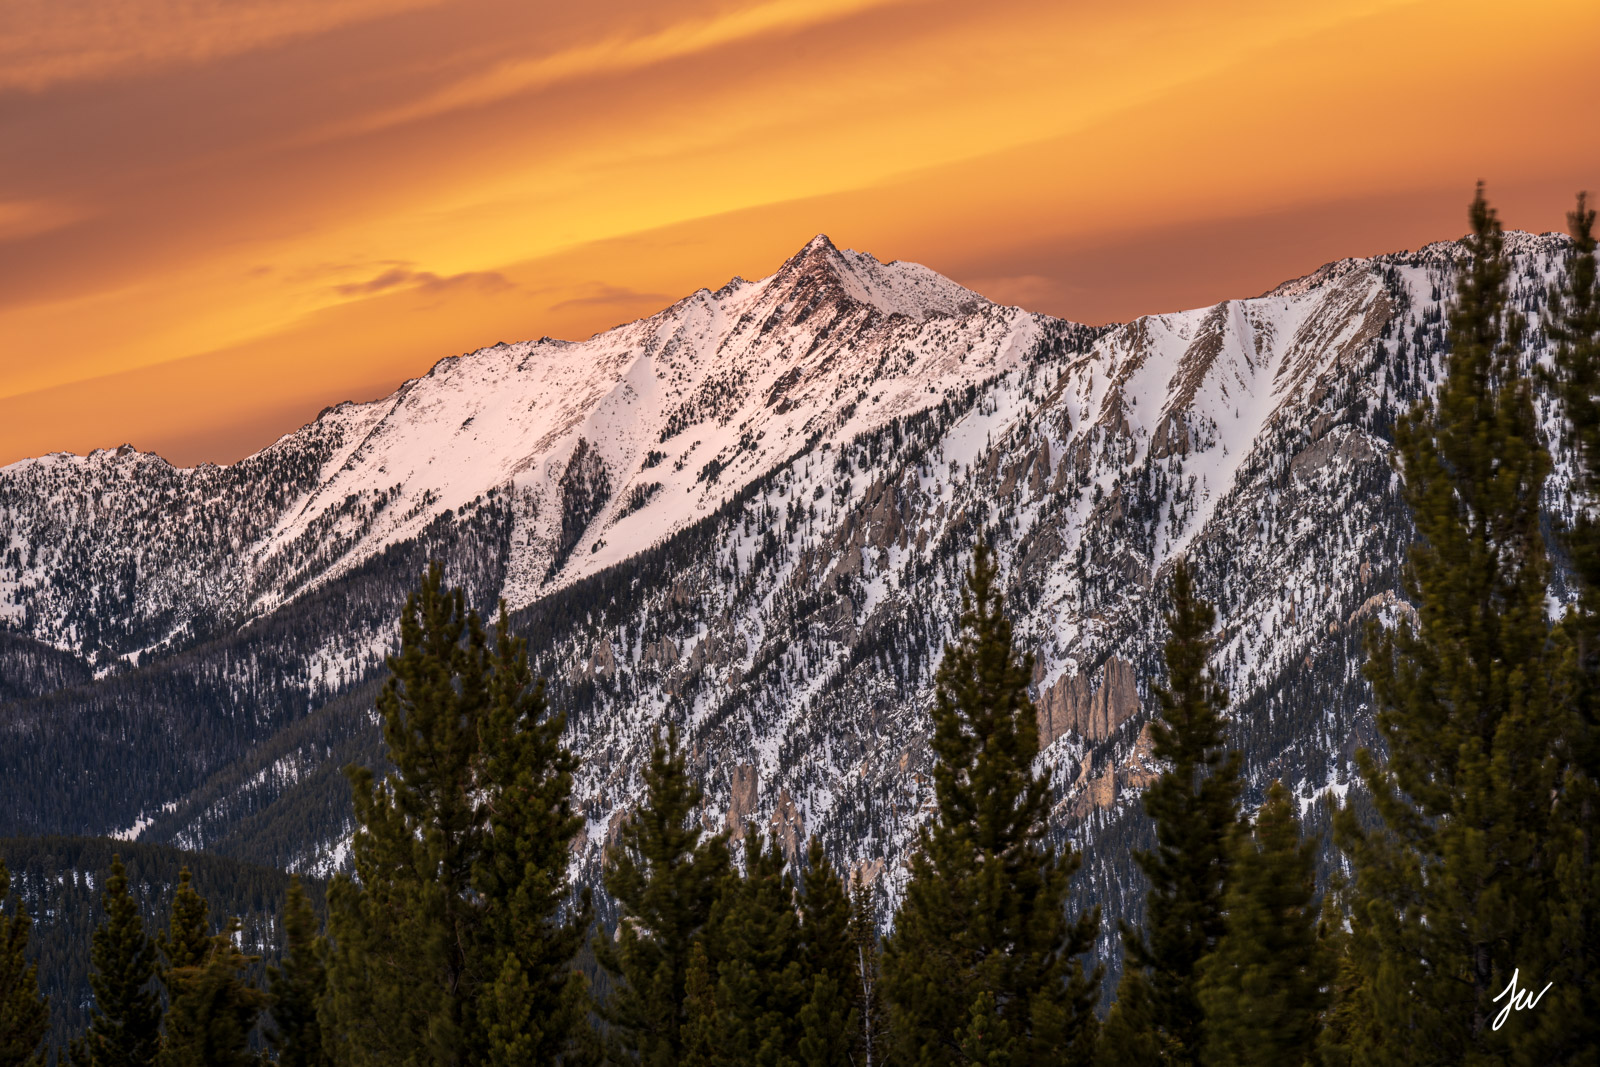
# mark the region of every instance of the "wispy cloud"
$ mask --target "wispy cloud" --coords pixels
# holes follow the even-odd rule
[[[0,6],[0,88],[35,91],[66,82],[100,79],[174,63],[195,63],[236,55],[349,24],[446,2],[442,0],[115,0],[8,0]]]
[[[51,200],[10,200],[0,199],[0,241],[20,239],[58,228],[79,220],[84,213],[65,203]]]
[[[845,18],[868,10],[924,2],[920,0],[769,0],[704,18],[689,19],[648,34],[614,37],[535,59],[506,61],[487,71],[459,81],[421,99],[324,130],[323,137],[368,132],[461,109],[486,105],[500,100],[582,78],[627,72],[753,39],[795,31]]]
[[[580,307],[609,307],[649,303],[663,307],[673,299],[665,294],[642,291],[592,281],[584,294],[560,301],[549,306],[551,311]]]
[[[433,272],[412,270],[404,266],[393,266],[364,281],[334,285],[333,290],[341,296],[354,297],[373,295],[401,288],[414,288],[427,292],[440,292],[456,288],[471,287],[486,291],[502,291],[513,287],[511,281],[502,274],[494,271],[472,271],[443,276]]]

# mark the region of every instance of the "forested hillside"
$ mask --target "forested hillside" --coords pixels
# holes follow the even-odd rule
[[[283,939],[279,924],[290,876],[278,869],[146,842],[50,836],[0,839],[0,857],[10,872],[12,889],[25,903],[33,919],[32,956],[38,962],[40,991],[49,997],[51,1010],[50,1044],[63,1046],[69,1036],[81,1033],[88,1020],[91,933],[104,919],[100,899],[113,854],[120,854],[147,928],[155,931],[169,922],[172,896],[181,868],[190,868],[197,891],[208,899],[213,916],[240,918],[243,950],[264,959],[254,972],[258,980],[267,962],[275,961]],[[313,881],[306,884],[320,909],[322,885]]]

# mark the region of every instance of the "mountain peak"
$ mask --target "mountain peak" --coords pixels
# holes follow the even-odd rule
[[[783,286],[790,299],[810,302],[823,295],[874,308],[886,316],[904,315],[914,319],[924,319],[934,315],[957,316],[989,303],[984,297],[920,264],[901,261],[883,263],[871,255],[837,247],[825,233],[818,233],[780,268],[770,280]]]
[[[802,274],[814,271],[837,275],[841,267],[841,253],[826,234],[819,233],[806,243],[779,268],[778,275]]]

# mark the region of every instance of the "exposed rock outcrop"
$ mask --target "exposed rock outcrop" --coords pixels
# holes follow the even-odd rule
[[[734,768],[730,783],[730,803],[726,824],[729,831],[736,835],[743,833],[745,822],[755,815],[759,785],[759,773],[754,765],[739,765]]]
[[[1140,702],[1134,669],[1128,661],[1114,655],[1105,662],[1099,685],[1091,689],[1084,674],[1076,672],[1063,675],[1043,693],[1037,703],[1041,747],[1070,731],[1089,742],[1102,741],[1140,710]]]

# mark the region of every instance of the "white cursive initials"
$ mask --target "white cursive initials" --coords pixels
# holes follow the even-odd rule
[[[1519,990],[1516,985],[1520,969],[1514,969],[1511,981],[1505,989],[1492,1000],[1498,1002],[1509,995],[1510,998],[1496,1017],[1491,1029],[1499,1030],[1511,1011],[1534,1008],[1554,983],[1549,983],[1535,996],[1526,990]]]

